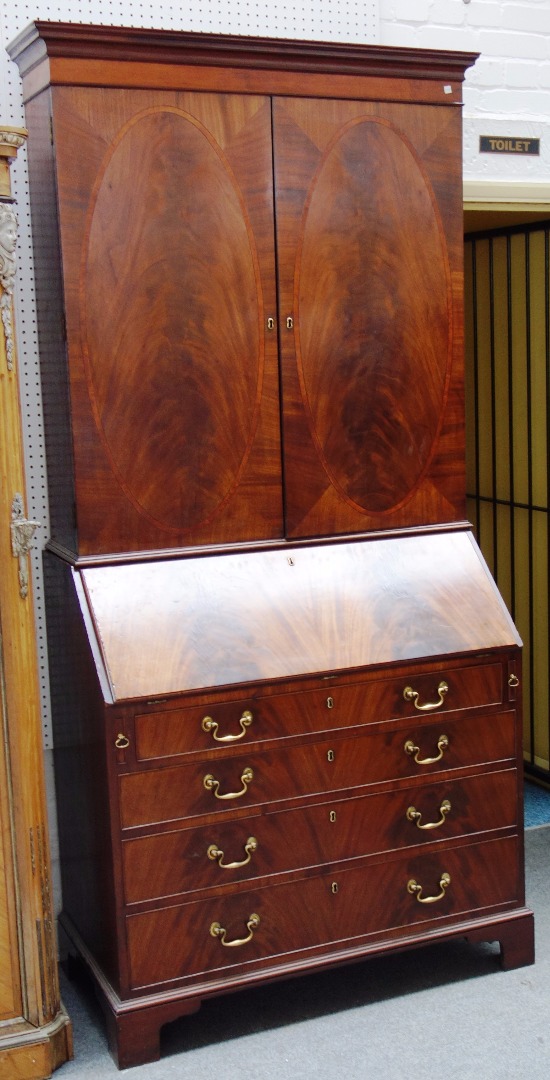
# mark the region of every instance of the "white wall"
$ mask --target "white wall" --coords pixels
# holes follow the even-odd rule
[[[480,56],[473,69],[468,72],[464,89],[464,176],[466,181],[544,184],[546,199],[550,204],[550,0],[379,0],[379,40],[381,44],[479,52]],[[540,157],[479,154],[479,135],[509,135],[519,137],[539,137],[541,141]]]
[[[185,3],[170,3],[160,0],[0,0],[0,123],[22,126],[24,118],[18,71],[5,54],[5,46],[35,18],[45,19],[301,38],[313,38],[480,52],[481,57],[468,73],[465,88],[464,170],[466,182],[483,184],[489,192],[507,182],[508,198],[528,184],[550,203],[550,0],[413,0],[313,0],[309,3],[277,0],[189,0]],[[40,542],[44,544],[48,534],[47,482],[45,472],[35,315],[32,255],[25,152],[21,152],[13,168],[13,183],[20,223],[19,266],[16,311],[27,463],[28,515],[42,521]],[[34,586],[37,615],[37,634],[42,688],[47,779],[52,825],[56,904],[60,904],[55,833],[55,801],[50,748],[47,657],[39,550],[34,555]],[[541,138],[540,158],[478,154],[479,134]]]

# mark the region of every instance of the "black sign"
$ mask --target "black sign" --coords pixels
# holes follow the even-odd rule
[[[500,153],[513,154],[536,155],[540,154],[540,138],[524,138],[500,136],[480,136],[480,144],[479,149],[481,153]]]

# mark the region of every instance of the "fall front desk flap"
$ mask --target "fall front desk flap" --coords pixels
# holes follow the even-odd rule
[[[74,570],[79,599],[98,667],[103,666],[102,683],[108,682],[113,701],[321,673],[520,644],[519,638],[474,540],[467,530],[439,533],[200,556]]]

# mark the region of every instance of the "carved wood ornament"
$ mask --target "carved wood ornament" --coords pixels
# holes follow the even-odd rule
[[[15,340],[13,310],[13,299],[16,271],[16,250],[18,226],[17,218],[13,205],[9,176],[10,162],[15,159],[18,149],[25,143],[26,133],[23,129],[9,128],[0,128],[0,284],[2,288],[0,299],[0,313],[4,331],[7,369],[12,372],[15,362]]]

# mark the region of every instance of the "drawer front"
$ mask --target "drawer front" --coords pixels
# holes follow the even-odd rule
[[[491,841],[448,851],[440,849],[349,870],[335,870],[328,874],[232,895],[224,894],[210,899],[126,917],[131,989],[173,982],[189,982],[201,974],[217,978],[233,974],[236,968],[252,970],[276,964],[280,967],[285,954],[292,954],[293,965],[305,954],[318,955],[337,949],[340,960],[344,949],[372,943],[378,938],[402,938],[435,920],[438,924],[472,918],[482,909],[509,908],[520,900],[520,876],[517,840],[513,838]]]
[[[445,717],[428,722],[414,718],[406,728],[394,725],[383,731],[351,738],[338,738],[235,757],[217,757],[211,760],[139,773],[127,773],[119,777],[121,822],[123,829],[193,817],[230,812],[236,807],[252,807],[277,801],[301,798],[410,777],[426,775],[515,757],[515,713],[506,712],[495,715],[475,714],[453,719]]]
[[[458,836],[517,826],[517,774],[515,768],[504,771],[484,774],[392,792],[324,803],[302,809],[259,814],[231,822],[226,820],[205,826],[123,841],[124,896],[129,904],[233,884],[237,882],[417,845],[445,841]]]
[[[321,689],[266,696],[259,695],[228,702],[219,700],[211,704],[174,710],[143,713],[135,716],[136,759],[144,761],[224,747],[360,725],[431,712],[441,713],[501,704],[503,700],[503,672],[501,663],[464,666],[437,672],[411,669],[400,677],[346,685],[329,679]]]

